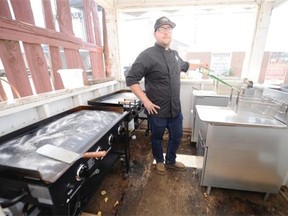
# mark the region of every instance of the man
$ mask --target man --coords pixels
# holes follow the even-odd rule
[[[183,130],[183,117],[181,112],[180,95],[180,72],[182,71],[186,72],[190,69],[194,69],[208,66],[203,64],[190,64],[182,60],[177,51],[169,49],[172,38],[172,31],[176,24],[172,22],[166,17],[162,17],[157,19],[154,28],[154,35],[156,42],[154,46],[145,50],[140,54],[132,65],[130,70],[126,78],[126,83],[134,94],[140,99],[144,106],[151,129],[152,138],[151,142],[153,155],[156,161],[156,170],[158,174],[163,175],[166,173],[166,167],[182,171],[187,170],[183,163],[176,161],[176,152],[181,142]],[[169,135],[165,159],[163,153],[163,135],[167,127]],[[139,82],[145,76],[145,93],[142,89]]]

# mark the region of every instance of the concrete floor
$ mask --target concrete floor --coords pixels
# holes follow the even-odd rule
[[[206,187],[200,186],[196,168],[197,162],[194,155],[196,151],[195,145],[191,144],[189,134],[184,135],[183,140],[178,152],[183,157],[177,157],[189,166],[185,172],[181,172],[172,170],[168,170],[165,176],[160,176],[156,173],[150,146],[150,136],[145,136],[145,130],[135,130],[136,139],[130,141],[131,155],[131,171],[128,176],[123,176],[123,165],[119,160],[114,166],[112,170],[102,183],[85,209],[83,215],[117,215],[121,216],[134,215],[174,215],[276,215],[288,215],[288,190],[285,186],[279,193],[270,195],[265,202],[263,193],[216,188],[212,188],[211,195],[207,194]],[[168,140],[166,136],[164,143]]]

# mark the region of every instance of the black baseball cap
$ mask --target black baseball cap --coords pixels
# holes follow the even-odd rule
[[[166,18],[168,17],[163,16],[156,20],[156,22],[154,26],[154,31],[156,32],[157,29],[163,25],[170,25],[171,27],[172,28],[173,28],[177,25],[173,22],[169,20],[171,19]]]

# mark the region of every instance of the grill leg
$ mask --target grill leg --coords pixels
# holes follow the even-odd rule
[[[126,121],[125,124],[125,141],[124,146],[125,150],[124,148],[125,154],[125,174],[128,174],[130,170],[130,145],[129,136],[129,132],[128,123],[130,123]]]

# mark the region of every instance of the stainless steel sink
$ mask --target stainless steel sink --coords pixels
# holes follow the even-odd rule
[[[249,111],[245,111],[237,112],[237,113],[232,109],[229,107],[220,107],[210,106],[196,105],[197,112],[199,116],[199,117],[202,121],[215,124],[232,125],[244,125],[248,126],[269,127],[286,128],[286,125],[279,121],[269,116],[263,115],[255,112]]]

